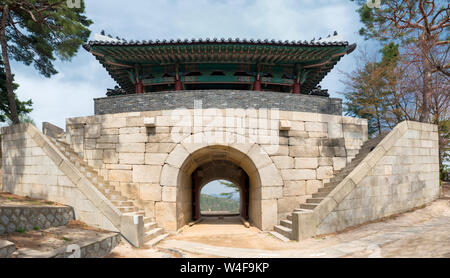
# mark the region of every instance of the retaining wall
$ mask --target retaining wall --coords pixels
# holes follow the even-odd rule
[[[431,202],[439,197],[440,192],[439,171],[439,160],[438,131],[436,125],[409,121],[405,121],[396,126],[380,143],[328,196],[312,213],[293,213],[294,228],[299,239],[315,235],[332,233],[338,231],[370,221],[375,220],[395,214],[404,212]]]
[[[167,110],[183,108],[190,109],[194,109],[194,100],[201,100],[203,109],[209,109],[213,108],[222,109],[248,109],[277,108],[281,110],[288,111],[306,112],[339,115],[342,114],[342,99],[306,95],[263,91],[223,90],[194,90],[190,91],[154,92],[142,94],[136,94],[120,96],[114,96],[94,99],[96,115],[132,112]]]

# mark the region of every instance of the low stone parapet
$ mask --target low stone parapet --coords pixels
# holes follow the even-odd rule
[[[35,230],[46,229],[52,227],[64,226],[75,218],[72,207],[47,207],[25,206],[4,206],[0,204],[0,235],[29,230]]]

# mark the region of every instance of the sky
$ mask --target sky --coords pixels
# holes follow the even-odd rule
[[[356,4],[349,0],[224,0],[131,0],[127,1],[117,0],[86,0],[86,15],[95,22],[90,27],[92,32],[91,36],[104,30],[109,34],[130,40],[138,40],[210,38],[233,38],[289,40],[309,40],[320,37],[324,38],[335,31],[350,43],[357,43],[359,47],[367,44],[357,33],[361,27]],[[65,129],[65,118],[94,115],[93,98],[104,97],[107,88],[113,88],[116,84],[91,54],[81,48],[70,62],[55,62],[56,67],[59,73],[49,78],[42,77],[35,69],[16,62],[11,62],[15,79],[20,85],[17,94],[21,100],[32,99],[34,110],[30,115],[40,129],[43,121],[51,122]],[[341,97],[337,92],[343,92],[343,85],[339,80],[343,78],[340,71],[351,72],[354,68],[355,60],[354,55],[346,55],[321,83],[322,87],[328,89],[332,97]]]
[[[230,193],[235,191],[233,188],[227,187],[220,183],[220,180],[216,180],[207,184],[202,188],[201,193],[204,194],[216,196],[221,194],[222,193]],[[238,198],[239,194],[237,192],[234,196]]]

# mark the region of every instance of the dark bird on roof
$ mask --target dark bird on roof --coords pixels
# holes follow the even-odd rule
[[[333,36],[337,36],[338,35],[337,31],[334,31]]]

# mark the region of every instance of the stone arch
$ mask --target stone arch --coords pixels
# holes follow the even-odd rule
[[[172,192],[176,196],[170,200],[176,202],[170,206],[171,210],[176,210],[176,219],[166,220],[172,222],[168,225],[161,223],[164,227],[175,227],[179,229],[192,220],[192,213],[189,212],[192,204],[192,195],[190,198],[192,184],[191,175],[203,162],[224,159],[233,163],[243,169],[250,178],[251,202],[249,206],[249,214],[251,222],[257,227],[263,230],[271,230],[277,223],[277,198],[281,197],[282,192],[283,180],[280,173],[265,150],[246,136],[229,132],[203,132],[193,134],[181,140],[167,157],[161,173],[161,183],[163,194],[162,201],[165,203],[164,192]]]

